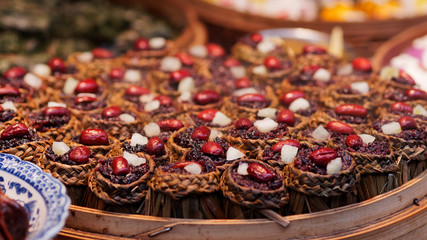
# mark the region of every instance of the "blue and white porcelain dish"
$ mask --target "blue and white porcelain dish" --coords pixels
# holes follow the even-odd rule
[[[9,197],[15,200],[26,208],[29,214],[30,219],[30,227],[27,240],[47,240],[56,236],[63,227],[68,216],[68,212],[70,204],[70,200],[66,193],[66,188],[60,181],[54,178],[49,174],[42,171],[39,167],[32,163],[24,161],[15,156],[7,154],[0,153],[0,189]]]

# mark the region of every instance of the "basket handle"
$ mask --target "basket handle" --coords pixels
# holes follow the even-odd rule
[[[285,228],[286,227],[290,224],[289,220],[275,212],[270,209],[260,209],[259,212],[271,220],[275,222]]]
[[[134,236],[135,239],[145,239],[155,237],[158,235],[171,231],[175,226],[188,223],[189,222],[176,222],[174,223],[168,224],[152,230],[138,235]]]

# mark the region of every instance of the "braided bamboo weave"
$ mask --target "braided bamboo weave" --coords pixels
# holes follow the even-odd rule
[[[123,60],[120,58],[97,59],[95,59],[91,60],[93,61],[87,62],[81,62],[78,60],[78,56],[82,53],[81,52],[77,52],[68,56],[67,61],[70,64],[75,66],[80,74],[86,78],[96,78],[102,75],[102,73],[109,72],[110,72],[111,69],[115,67],[119,67],[123,66]]]
[[[220,173],[219,169],[213,172],[197,175],[189,174],[183,174],[171,173],[165,172],[159,169],[155,169],[153,178],[149,181],[148,185],[152,190],[166,194],[169,197],[175,200],[191,195],[197,194],[196,195],[213,193],[219,190]]]
[[[135,50],[130,50],[125,54],[120,57],[126,66],[130,67],[143,68],[152,68],[160,64],[162,58],[169,55],[173,55],[177,50],[174,43],[171,41],[166,41],[166,47],[162,49],[146,50],[137,51]]]
[[[370,89],[370,93],[360,94],[342,94],[337,91],[342,88],[341,84],[337,86],[332,86],[328,88],[328,93],[321,96],[320,100],[325,107],[333,109],[340,105],[345,104],[358,104],[363,106],[371,117],[374,114],[375,117],[375,112],[379,104],[378,100],[380,99],[380,93],[375,89]]]
[[[90,115],[86,115],[83,119],[83,128],[96,128],[101,129],[107,132],[109,136],[111,136],[121,141],[122,141],[131,137],[133,133],[142,131],[142,121],[137,117],[134,122],[128,123],[121,121],[111,121],[104,119],[98,119]]]
[[[282,136],[278,138],[261,140],[262,139],[246,139],[239,137],[235,137],[226,134],[222,137],[232,145],[246,151],[252,152],[258,149],[263,149],[267,146],[272,146],[280,141],[285,140],[289,138],[288,136]]]
[[[223,106],[221,110],[223,113],[227,113],[227,116],[231,117],[232,119],[247,118],[252,118],[256,116],[256,114],[259,110],[260,109],[256,109],[240,106],[236,103],[234,103],[228,99],[226,99],[228,98],[224,99],[225,104]],[[274,92],[274,90],[269,86],[264,87],[266,91],[265,95],[266,99],[270,100],[270,104],[266,107],[269,108],[274,108],[279,105],[278,104],[279,102],[278,98]]]
[[[97,163],[97,159],[91,158],[89,162],[85,164],[77,165],[69,165],[58,162],[51,161],[47,160],[46,156],[44,154],[42,160],[45,164],[44,171],[51,172],[52,176],[60,180],[67,186],[87,186],[87,181],[88,175],[95,167]]]
[[[129,184],[119,184],[113,183],[108,179],[103,176],[99,171],[92,171],[89,175],[88,181],[88,185],[90,189],[97,197],[101,199],[105,202],[109,204],[115,204],[119,205],[130,204],[138,202],[144,199],[147,193],[147,182],[151,177],[154,170],[154,163],[152,159],[149,155],[142,153],[136,153],[139,157],[143,157],[147,160],[147,164],[149,164],[149,169],[147,173],[146,173],[137,180]]]
[[[393,173],[398,171],[398,167],[395,153],[393,149],[389,143],[389,147],[390,154],[386,155],[380,155],[363,153],[353,152],[347,152],[355,159],[358,169],[361,174],[387,173]]]
[[[402,156],[402,160],[415,161],[426,161],[426,140],[406,140],[402,138],[396,137],[392,135],[387,135],[382,133],[375,130],[372,130],[374,134],[378,136],[382,140],[391,142],[396,152],[396,156]]]
[[[294,163],[289,164],[284,168],[285,178],[285,182],[287,187],[304,194],[310,196],[329,197],[340,196],[347,193],[351,192],[355,190],[356,185],[360,179],[360,173],[356,171],[356,163],[352,158],[352,162],[348,169],[342,170],[339,174],[327,175],[321,175],[306,171],[302,171],[294,166]]]
[[[224,196],[230,200],[234,203],[244,207],[259,209],[265,209],[263,208],[273,209],[277,209],[283,207],[289,200],[288,194],[285,188],[284,183],[280,188],[273,190],[261,190],[253,188],[250,188],[238,185],[234,180],[231,173],[233,169],[237,168],[240,162],[246,162],[249,164],[253,163],[257,163],[262,165],[268,168],[277,175],[280,175],[280,178],[282,178],[282,172],[273,169],[266,164],[260,161],[256,160],[242,160],[233,162],[229,168],[225,171],[221,178],[220,186]]]
[[[177,131],[172,134],[169,138],[165,145],[165,149],[169,156],[171,156],[171,160],[174,161],[175,159],[175,161],[181,158],[181,156],[183,156],[185,152],[189,150],[189,148],[184,148],[175,143],[175,139],[182,133],[186,131],[188,127],[184,127]]]
[[[321,125],[325,126],[331,121],[340,121],[346,123],[352,127],[355,131],[357,133],[364,133],[368,131],[371,127],[372,124],[370,120],[366,121],[368,122],[363,124],[358,124],[348,123],[339,119],[333,117],[328,114],[327,112],[323,111],[317,111],[312,117],[311,123],[312,127],[314,125]]]
[[[34,163],[39,166],[43,168],[42,162],[41,159],[44,152],[48,145],[50,145],[50,140],[37,140],[39,141],[29,142],[27,143],[13,148],[2,150],[1,149],[0,153],[5,153],[14,155],[22,159],[22,160]]]
[[[257,50],[246,44],[238,42],[232,47],[231,51],[234,56],[239,59],[247,63],[254,64],[263,64],[265,57],[270,56],[275,56],[280,59],[287,59],[293,54],[293,50],[286,44],[284,40],[278,39],[276,37],[275,41],[277,45],[278,50],[273,51],[267,54],[261,52]]]
[[[58,141],[69,140],[76,132],[80,132],[81,130],[81,126],[80,122],[75,116],[71,116],[70,120],[69,121],[66,125],[62,126],[59,128],[52,128],[45,132],[39,132],[41,137],[54,140],[54,141]]]
[[[51,161],[43,153],[42,159],[43,167],[44,171],[50,172],[54,177],[59,179],[67,186],[87,186],[87,182],[88,174],[94,169],[96,165],[98,160],[105,157],[104,153],[99,149],[91,149],[91,157],[88,162],[89,163],[78,165],[72,165],[64,164],[59,162]],[[66,143],[71,149],[82,145],[74,142],[65,141]]]

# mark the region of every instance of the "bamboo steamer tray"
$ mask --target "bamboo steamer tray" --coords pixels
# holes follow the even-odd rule
[[[272,18],[240,12],[235,10],[222,7],[200,0],[188,0],[196,10],[201,18],[205,21],[228,29],[232,29],[245,32],[252,32],[270,28],[291,28],[295,27],[302,28],[308,28],[329,33],[334,26],[339,26],[343,28],[345,40],[350,43],[356,48],[358,55],[369,57],[373,55],[379,45],[391,37],[410,27],[427,21],[427,16],[420,16],[408,18],[381,20],[371,20],[360,22],[332,22],[319,20],[315,21],[295,21]]]
[[[196,239],[315,239],[423,239],[427,234],[427,170],[401,187],[363,202],[316,213],[289,216],[285,217],[290,223],[287,227],[283,227],[275,222],[265,219],[241,220],[210,220],[178,219],[114,213],[75,206],[71,206],[70,214],[65,227],[56,239]]]
[[[207,39],[207,31],[205,25],[199,21],[197,13],[192,6],[185,1],[181,0],[165,0],[161,1],[141,0],[109,0],[114,4],[137,8],[140,7],[146,9],[157,16],[167,19],[172,25],[179,29],[179,33],[174,41],[177,47],[183,50],[193,45],[202,45],[206,43]],[[0,69],[6,69],[10,67],[9,65],[31,66],[35,63],[43,61],[47,61],[45,58],[40,56],[32,59],[28,59],[28,56],[24,54],[0,54]],[[6,65],[2,65],[2,59],[7,59],[10,63]],[[48,58],[52,57],[52,53],[47,50]]]
[[[188,3],[182,0],[164,0],[160,1],[144,0],[109,0],[113,3],[128,6],[136,6],[134,7],[142,6],[151,12],[165,19],[169,20],[170,23],[177,27],[182,29],[181,34],[175,40],[177,47],[183,49],[193,45],[205,44],[207,40],[207,32],[205,26],[198,20],[198,16],[194,8]]]
[[[389,40],[379,47],[372,59],[372,64],[375,69],[379,70],[383,67],[388,65],[393,57],[398,55],[403,52],[406,48],[410,47],[413,40],[417,38],[421,37],[427,34],[427,22],[414,26],[403,31]]]

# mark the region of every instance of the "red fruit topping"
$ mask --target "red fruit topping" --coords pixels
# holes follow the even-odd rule
[[[52,72],[56,72],[63,73],[66,71],[66,67],[64,61],[60,58],[58,57],[54,57],[49,60],[48,64]]]
[[[234,67],[241,66],[241,64],[239,60],[232,58],[228,58],[228,59],[223,62],[225,63],[223,63],[225,67],[229,68]]]
[[[193,161],[187,161],[183,162],[178,162],[173,165],[173,168],[177,168],[182,169],[188,165],[192,164],[196,164],[200,166],[199,167],[203,170],[203,168],[201,164],[197,162]]]
[[[310,66],[306,66],[301,69],[301,74],[305,74],[312,75],[322,67],[316,65],[312,65]]]
[[[215,114],[219,111],[215,109],[207,109],[205,110],[204,110],[198,113],[197,118],[207,122],[212,122],[212,121],[215,116]]]
[[[29,131],[26,125],[22,123],[19,123],[8,126],[4,131],[3,131],[0,137],[0,139],[5,140],[7,140],[17,138],[24,136],[29,135]]]
[[[284,123],[289,126],[294,126],[295,120],[295,116],[293,112],[287,109],[282,109],[277,115],[276,119],[278,123]]]
[[[427,93],[425,91],[418,89],[412,88],[405,91],[405,95],[409,97],[412,100],[427,100]]]
[[[74,100],[74,102],[75,104],[84,103],[94,102],[97,101],[97,98],[89,96],[78,96],[80,97],[76,97]]]
[[[366,117],[367,115],[367,111],[363,106],[354,104],[343,104],[337,107],[336,106],[335,112],[339,115],[345,115],[357,117]]]
[[[162,155],[165,153],[165,147],[164,143],[161,138],[157,137],[151,137],[146,146],[146,151],[151,155],[161,156]]]
[[[125,69],[124,68],[116,67],[117,68],[113,68],[110,70],[109,77],[112,79],[121,79],[123,78],[125,73]]]
[[[239,104],[245,102],[265,102],[267,101],[265,97],[261,94],[253,93],[247,93],[249,94],[245,94],[237,98],[237,101]]]
[[[363,141],[361,137],[357,135],[350,135],[346,137],[345,142],[348,147],[354,148],[358,148],[362,146],[363,145]]]
[[[13,67],[4,72],[3,77],[7,79],[18,78],[22,77],[27,73],[26,69],[25,69],[21,67]]]
[[[345,123],[338,121],[331,121],[327,124],[326,128],[330,130],[331,131],[337,132],[343,134],[352,134],[354,133],[354,129],[349,125]]]
[[[157,96],[153,99],[159,101],[161,106],[167,106],[165,107],[171,106],[173,102],[171,98],[165,95],[161,95]]]
[[[81,93],[94,93],[98,92],[98,85],[96,81],[96,80],[89,78],[87,79],[85,79],[79,82],[74,91],[76,94]]]
[[[201,149],[204,153],[216,156],[222,156],[224,155],[224,151],[223,149],[218,143],[214,142],[206,142],[202,147]]]
[[[80,143],[86,145],[109,145],[109,141],[107,133],[103,130],[99,129],[87,129],[83,130],[80,136]]]
[[[220,94],[213,90],[202,90],[204,91],[199,91],[193,98],[194,102],[199,105],[205,105],[219,102],[220,98]]]
[[[408,85],[416,85],[415,80],[406,72],[402,70],[399,70],[399,78],[403,79]]]
[[[92,55],[93,53],[94,58],[102,59],[113,58],[114,56],[109,50],[102,48],[96,48],[92,50]]]
[[[6,87],[0,87],[0,96],[6,96],[4,95],[13,96],[19,95],[19,89],[14,87],[8,86],[4,86]]]
[[[409,105],[403,102],[394,102],[390,107],[391,111],[393,112],[408,113],[412,114],[413,110],[413,108]]]
[[[120,107],[116,106],[110,106],[112,107],[108,107],[103,110],[102,115],[105,118],[117,117],[121,115],[122,113],[122,111]]]
[[[134,49],[138,51],[143,50],[147,50],[151,47],[149,47],[149,41],[145,38],[141,37],[137,39],[136,39],[134,43]]]
[[[235,86],[237,89],[248,88],[252,85],[251,84],[250,80],[246,77],[242,77],[242,78],[237,79],[235,83]]]
[[[125,93],[126,95],[133,96],[140,96],[145,94],[149,94],[150,92],[150,90],[146,88],[138,86],[131,86],[127,88],[126,87]]]
[[[211,131],[208,127],[204,126],[200,126],[194,129],[191,137],[193,140],[204,141],[208,141],[211,133]]]
[[[273,179],[274,177],[273,173],[266,167],[258,163],[250,163],[247,169],[248,174],[252,177],[252,178],[258,182],[267,182]]]
[[[370,60],[366,58],[360,57],[356,57],[352,62],[353,69],[362,72],[371,72],[372,70],[372,66]]]
[[[272,69],[278,69],[282,67],[280,66],[282,66],[280,62],[276,57],[272,56],[269,56],[265,58],[264,63],[264,64],[266,68],[271,70]]]
[[[326,49],[320,46],[312,45],[308,44],[303,47],[303,53],[306,54],[324,54],[326,53]]]
[[[178,53],[174,56],[176,57],[180,60],[182,64],[188,66],[192,66],[194,64],[194,60],[192,56],[190,54],[182,52],[183,53]]]
[[[250,38],[253,42],[258,43],[262,41],[263,39],[262,35],[260,33],[254,32],[256,33],[252,33],[250,36]]]
[[[275,145],[272,146],[271,150],[274,152],[281,152],[281,150],[284,145],[288,145],[296,147],[299,149],[301,148],[301,146],[299,142],[293,139],[288,139],[275,144]]]
[[[90,149],[85,146],[79,146],[75,148],[70,152],[69,157],[70,160],[75,162],[78,164],[83,164],[87,163],[90,157],[91,153]]]
[[[247,118],[241,118],[237,120],[234,124],[235,128],[238,129],[248,129],[253,126],[253,123]]]
[[[0,112],[3,112],[4,110],[4,109],[0,104]]]
[[[168,119],[157,122],[162,131],[176,131],[183,127],[184,125],[180,120],[174,119]]]
[[[337,153],[333,149],[329,148],[321,148],[311,153],[309,157],[315,164],[319,166],[326,167],[329,162],[334,159],[338,157]]]
[[[123,157],[115,157],[112,162],[113,174],[116,175],[125,175],[129,173],[130,171],[129,165],[127,160]]]
[[[42,114],[45,116],[66,116],[70,115],[70,111],[66,108],[62,107],[57,106],[59,107],[47,107],[43,109]]]
[[[175,71],[170,74],[169,81],[176,84],[180,82],[180,81],[186,77],[192,76],[191,75],[191,73],[189,71],[182,69]]]
[[[403,116],[399,118],[398,121],[401,126],[402,129],[405,130],[413,129],[417,129],[417,122],[412,117],[408,116]]]
[[[305,93],[303,91],[299,90],[295,90],[283,94],[280,98],[281,103],[287,106],[288,106],[295,100],[299,98],[305,98]]]
[[[206,48],[208,52],[209,55],[215,57],[221,57],[225,55],[225,51],[220,45],[213,43],[208,43],[206,46]]]

